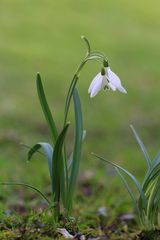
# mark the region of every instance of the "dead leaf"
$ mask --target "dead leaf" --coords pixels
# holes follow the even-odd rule
[[[69,233],[65,228],[57,228],[58,233],[62,234],[64,238],[68,239],[72,239],[75,237]]]

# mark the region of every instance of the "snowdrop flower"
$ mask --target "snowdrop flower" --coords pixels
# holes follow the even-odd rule
[[[91,98],[92,98],[102,89],[108,87],[108,81],[107,81],[105,69],[103,68],[100,73],[98,73],[92,81],[88,90],[88,94],[89,93]]]
[[[121,92],[123,93],[127,93],[126,89],[123,87],[119,78],[115,73],[111,71],[110,67],[107,67],[106,70],[106,77],[108,81],[108,85],[110,88],[111,89],[114,91],[117,89]]]
[[[120,92],[124,93],[128,93],[127,92],[124,87],[123,87],[119,78],[114,72],[112,72],[108,64],[108,62],[106,66],[106,61],[104,65],[105,67],[106,68],[102,68],[101,72],[97,74],[93,80],[92,81],[88,90],[88,94],[89,93],[91,98],[93,98],[101,89],[105,89],[107,88],[113,90],[111,91],[115,91],[117,88]]]

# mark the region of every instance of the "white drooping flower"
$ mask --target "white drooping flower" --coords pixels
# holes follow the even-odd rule
[[[89,87],[88,92],[89,93],[91,98],[92,98],[102,89],[103,89],[107,88],[113,90],[111,91],[115,91],[117,88],[120,92],[124,93],[128,93],[127,92],[124,87],[123,87],[119,78],[115,73],[111,71],[110,66],[103,68],[101,72],[97,74],[93,80],[92,81]]]

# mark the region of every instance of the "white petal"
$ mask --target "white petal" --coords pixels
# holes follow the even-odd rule
[[[101,90],[103,86],[102,85],[103,81],[103,77],[101,75],[101,79],[100,77],[99,79],[92,88],[91,92],[90,93],[90,97],[92,98]]]
[[[112,85],[113,86],[121,92],[123,93],[127,93],[127,92],[123,86],[122,87],[121,82],[119,78],[115,73],[111,71],[110,67],[108,67],[107,66],[106,71],[107,78]],[[113,91],[112,87],[111,88]]]
[[[108,67],[106,72],[107,76],[107,77],[110,83],[111,82],[116,88],[120,86],[121,86],[121,82],[118,76],[113,72],[112,72],[110,68]]]
[[[94,86],[97,82],[101,81],[102,76],[101,73],[98,73],[94,78],[91,83],[89,87],[88,92],[90,94]]]
[[[120,92],[127,94],[127,92],[125,88],[121,85],[121,86],[117,88]]]
[[[116,89],[116,87],[110,82],[109,81],[108,86],[112,89],[110,90],[115,91]]]

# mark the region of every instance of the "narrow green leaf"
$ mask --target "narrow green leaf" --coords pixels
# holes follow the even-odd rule
[[[36,144],[29,150],[28,155],[28,159],[29,161],[32,157],[34,153],[35,154],[41,147],[43,151],[45,156],[48,161],[48,166],[50,174],[51,177],[52,175],[52,163],[53,151],[53,147],[48,143],[44,142],[40,142]]]
[[[28,145],[22,143],[19,145],[21,145],[26,148],[30,150],[32,149],[32,147]],[[36,152],[40,154],[40,155],[44,155],[41,151],[37,150]],[[27,157],[27,159],[28,159],[28,158]]]
[[[155,199],[158,191],[160,187],[160,183],[159,179],[156,179],[154,185],[151,190],[150,193],[148,201],[147,211],[147,215],[150,216],[151,216],[153,208],[155,207]]]
[[[153,187],[154,187],[156,177],[153,182],[152,180],[149,185],[148,183],[147,189],[146,187],[146,191],[144,191],[144,192],[147,199],[150,195],[150,191],[151,192]]]
[[[150,169],[152,165],[152,161],[151,161],[148,153],[143,143],[138,135],[136,131],[132,125],[130,125],[132,131],[141,149],[144,155],[149,169]]]
[[[28,161],[31,160],[32,156],[37,152],[38,152],[38,151],[41,147],[42,146],[38,143],[39,144],[35,144],[33,147],[32,146],[28,152],[28,158],[27,156]]]
[[[67,163],[67,167],[68,171],[70,171],[73,159],[73,152],[72,152],[69,157]],[[83,130],[83,134],[82,139],[84,141],[86,137],[86,130]]]
[[[79,169],[80,160],[81,154],[81,149],[83,137],[83,123],[82,116],[81,105],[78,92],[75,88],[73,94],[74,105],[75,119],[75,136],[73,154],[73,158],[71,168],[71,173],[69,181],[69,186],[68,199],[68,209],[70,210],[72,206],[72,202],[73,194],[75,187],[78,173]]]
[[[125,186],[132,200],[136,210],[137,210],[138,214],[139,213],[139,209],[138,208],[136,199],[133,192],[132,191],[127,182],[123,175],[122,175],[118,169],[119,168],[115,168],[117,172]]]
[[[82,140],[84,141],[86,137],[86,130],[83,130]]]
[[[153,166],[157,165],[160,161],[160,150],[155,157],[152,164]]]
[[[54,144],[56,140],[58,135],[57,129],[53,118],[47,102],[43,87],[40,75],[38,72],[37,77],[37,90],[39,98],[43,112],[47,122],[50,129],[53,142]]]
[[[146,189],[147,191],[149,185],[160,173],[160,163],[157,165],[153,166],[151,170],[147,173],[143,182],[142,188],[143,186],[143,191],[146,192]]]
[[[160,173],[160,151],[159,151],[152,163],[152,166],[150,170],[149,169],[145,176],[142,186],[144,191],[146,192],[148,189],[150,184]]]
[[[33,186],[28,184],[23,183],[11,182],[0,182],[0,185],[4,185],[17,186],[24,186],[29,188],[35,191],[40,195],[41,195],[41,196],[47,203],[49,206],[51,204],[49,200],[47,198],[40,190]]]
[[[103,161],[115,167],[123,172],[128,176],[129,176],[129,177],[135,185],[141,197],[144,210],[146,207],[146,198],[145,196],[142,188],[138,181],[136,179],[130,172],[116,164],[107,160],[102,157],[100,157],[100,156],[93,153],[91,154]]]
[[[67,123],[63,129],[58,137],[56,142],[55,145],[54,152],[52,160],[52,186],[53,190],[54,200],[55,201],[59,202],[60,198],[60,189],[61,183],[63,187],[62,191],[65,192],[65,185],[64,180],[65,182],[64,169],[64,165],[62,155],[62,151],[65,138],[69,125],[69,123]]]
[[[68,173],[71,169],[73,158],[73,152],[72,152],[69,157],[67,163],[67,165]]]

